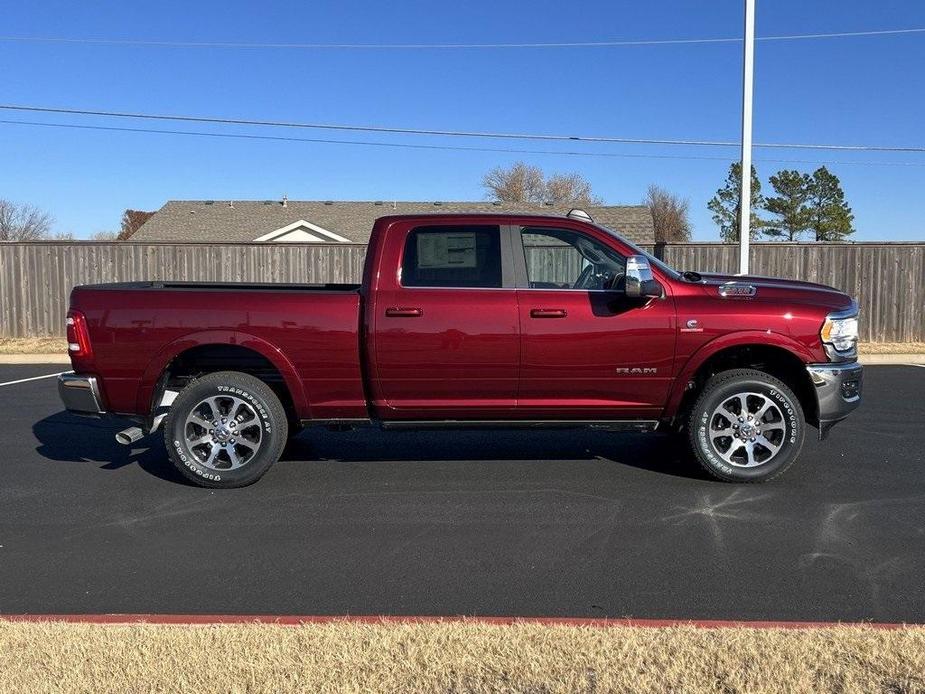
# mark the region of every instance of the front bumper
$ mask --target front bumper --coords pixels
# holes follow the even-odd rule
[[[824,438],[833,425],[848,416],[860,404],[862,391],[863,367],[855,362],[845,363],[811,364],[806,367],[815,388],[820,438]]]
[[[102,405],[102,400],[96,378],[92,376],[84,376],[76,374],[63,374],[58,376],[58,389],[59,395],[66,409],[71,412],[81,415],[95,416],[102,415],[105,411]]]

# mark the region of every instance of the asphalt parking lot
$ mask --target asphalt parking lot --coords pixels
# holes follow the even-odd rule
[[[53,378],[0,386],[3,440],[0,491],[0,613],[161,613],[494,615],[730,619],[925,621],[925,460],[921,436],[925,410],[925,367],[876,365],[865,370],[865,405],[824,442],[808,439],[801,459],[783,478],[763,486],[733,486],[709,481],[671,455],[671,448],[661,437],[585,431],[442,432],[306,431],[258,484],[241,490],[211,491],[189,486],[168,466],[160,436],[128,448],[113,442],[121,422],[76,418],[61,411]],[[0,366],[0,383],[61,371],[58,365]]]

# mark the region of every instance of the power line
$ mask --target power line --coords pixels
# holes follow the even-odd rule
[[[149,134],[156,134],[254,140],[343,145],[447,151],[460,151],[589,157],[728,161],[729,157],[719,156],[654,154],[645,154],[556,150],[538,150],[422,144],[330,139],[324,138],[307,138],[231,133],[104,126],[9,120],[0,120],[0,124],[19,125],[86,130]],[[846,165],[925,166],[925,162],[856,161],[846,160],[817,160],[764,158],[754,160],[767,163],[820,164]]]
[[[419,43],[397,44],[349,43],[265,43],[222,41],[178,41],[131,39],[50,37],[32,36],[0,36],[0,42],[19,42],[42,43],[195,48],[349,50],[492,49],[595,48],[641,46],[740,43],[743,39],[736,37],[693,38],[687,39],[657,39],[553,42],[452,43]],[[756,37],[756,41],[782,41],[835,38],[871,37],[925,33],[925,28],[895,29],[805,34],[775,35]]]
[[[457,131],[451,130],[311,123],[282,121],[241,119],[199,116],[155,114],[0,104],[2,110],[138,119],[190,122],[229,125],[262,126],[359,132],[496,139],[583,142],[679,146],[736,147],[739,143],[735,141],[673,139],[655,139],[600,136],[515,133],[477,131]],[[846,151],[924,153],[925,146],[839,145],[833,144],[781,143],[753,143],[754,147],[765,148]]]

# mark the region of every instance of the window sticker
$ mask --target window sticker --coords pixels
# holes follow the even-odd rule
[[[475,268],[477,264],[476,241],[476,234],[472,231],[446,234],[436,233],[417,234],[417,253],[418,267],[431,269],[468,268]]]

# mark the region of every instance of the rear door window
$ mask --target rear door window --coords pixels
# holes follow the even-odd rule
[[[406,239],[401,268],[401,285],[409,287],[502,288],[502,273],[501,232],[499,226],[477,225],[462,226],[442,226],[418,227],[411,230]]]

